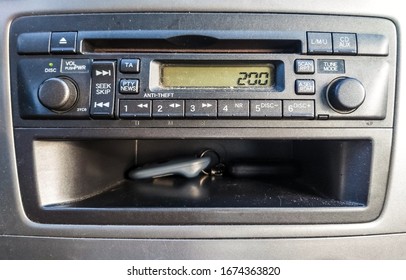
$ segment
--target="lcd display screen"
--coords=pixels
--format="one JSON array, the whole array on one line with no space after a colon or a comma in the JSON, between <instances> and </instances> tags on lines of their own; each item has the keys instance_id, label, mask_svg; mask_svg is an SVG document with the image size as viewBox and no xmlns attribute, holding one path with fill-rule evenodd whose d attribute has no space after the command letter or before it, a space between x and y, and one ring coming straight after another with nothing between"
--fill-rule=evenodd
<instances>
[{"instance_id":1,"label":"lcd display screen","mask_svg":"<svg viewBox=\"0 0 406 280\"><path fill-rule=\"evenodd\" d=\"M160 86L164 88L239 88L262 87L272 87L274 84L275 66L272 64L221 64L217 65L185 64L160 64Z\"/></svg>"}]
</instances>

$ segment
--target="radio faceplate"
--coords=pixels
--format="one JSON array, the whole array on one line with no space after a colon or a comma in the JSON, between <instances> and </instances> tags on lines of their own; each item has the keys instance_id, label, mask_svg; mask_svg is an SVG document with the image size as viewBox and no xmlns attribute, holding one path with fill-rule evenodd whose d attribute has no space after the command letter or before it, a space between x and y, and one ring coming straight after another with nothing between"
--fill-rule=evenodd
<instances>
[{"instance_id":1,"label":"radio faceplate","mask_svg":"<svg viewBox=\"0 0 406 280\"><path fill-rule=\"evenodd\" d=\"M294 15L226 15L227 21L220 20L215 14L197 14L189 17L183 14L123 15L23 17L13 22L11 48L17 51L12 54L12 76L17 75L17 84L13 86L14 109L17 126L31 125L30 119L62 120L62 126L73 119L82 119L84 125L98 127L100 122L117 127L136 126L146 127L167 126L167 120L174 120L170 125L200 127L202 123L210 127L254 126L296 126L304 120L307 126L346 126L343 121L349 121L349 126L391 126L393 114L395 60L396 56L394 27L389 21L381 19L362 20L355 17L306 16ZM106 27L105 23L113 19L120 19L120 25ZM367 26L370 21L382 28L372 30ZM171 22L182 18L182 23L169 28ZM70 20L69 30L60 23ZM330 23L322 26L317 24L323 21ZM195 23L196 17L204 22ZM338 24L330 24L337 19Z\"/></svg>"},{"instance_id":2,"label":"radio faceplate","mask_svg":"<svg viewBox=\"0 0 406 280\"><path fill-rule=\"evenodd\" d=\"M15 141L22 201L27 215L31 220L44 223L97 224L212 224L351 223L372 221L380 215L384 202L390 158L394 110L396 66L396 29L391 21L379 18L274 14L216 14L147 13L143 14L97 14L34 16L21 17L12 23L10 33L10 63ZM192 180L169 179L146 182L129 181L127 174L129 168L182 157L197 157L207 150L214 152L228 170ZM254 169L256 176L240 178L241 170Z\"/></svg>"}]
</instances>

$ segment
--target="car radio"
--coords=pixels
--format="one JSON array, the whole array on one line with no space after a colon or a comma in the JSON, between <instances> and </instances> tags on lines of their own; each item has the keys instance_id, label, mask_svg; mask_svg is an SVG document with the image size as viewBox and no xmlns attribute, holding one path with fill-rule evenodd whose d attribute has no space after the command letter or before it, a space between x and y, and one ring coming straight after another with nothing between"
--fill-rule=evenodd
<instances>
[{"instance_id":1,"label":"car radio","mask_svg":"<svg viewBox=\"0 0 406 280\"><path fill-rule=\"evenodd\" d=\"M287 120L384 120L391 111L393 96L388 89L393 73L395 55L391 49L391 24L385 20L373 19L383 28L373 33L363 24L353 25L354 18L341 18L338 25L318 25L318 22L331 23L328 17L317 17L290 15L248 15L230 16L227 22L213 14L201 14L198 24L185 15L162 15L80 16L25 17L14 21L12 31L15 39L10 46L17 51L12 57L12 64L18 68L18 87L14 87L17 108L22 119L87 119L136 120L138 125L153 126L163 119L176 121L179 125L187 123L193 126L192 119L204 119L213 126L224 126L223 119L250 120L252 124L259 120ZM169 28L175 19L183 22ZM120 25L114 25L113 20L120 17ZM59 23L69 21L69 29ZM89 25L88 20L98 18Z\"/></svg>"},{"instance_id":2,"label":"car radio","mask_svg":"<svg viewBox=\"0 0 406 280\"><path fill-rule=\"evenodd\" d=\"M395 24L384 18L347 16L251 13L107 13L100 14L30 15L15 19L10 26L10 78L14 135L21 196L25 212L30 219L39 223L150 225L240 224L349 223L372 221L380 215L384 202L389 169L395 107L397 41Z\"/></svg>"}]
</instances>

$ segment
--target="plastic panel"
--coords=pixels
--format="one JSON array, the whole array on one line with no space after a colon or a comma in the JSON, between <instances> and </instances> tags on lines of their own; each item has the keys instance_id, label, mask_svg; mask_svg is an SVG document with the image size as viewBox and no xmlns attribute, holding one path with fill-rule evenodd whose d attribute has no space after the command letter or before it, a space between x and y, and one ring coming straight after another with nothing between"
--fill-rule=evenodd
<instances>
[{"instance_id":1,"label":"plastic panel","mask_svg":"<svg viewBox=\"0 0 406 280\"><path fill-rule=\"evenodd\" d=\"M366 235L406 232L406 198L404 169L406 165L406 151L403 143L406 143L406 110L402 110L406 105L406 99L399 94L396 103L395 134L388 190L385 207L379 219L371 223L310 226L306 225L262 226L242 226L170 227L166 226L154 227L121 227L87 226L79 227L72 225L61 226L35 224L26 219L19 196L12 128L9 75L7 69L9 65L8 48L8 28L11 21L18 15L55 13L82 12L166 11L239 12L269 12L376 16L388 18L396 23L398 35L403 34L406 23L402 7L403 3L398 1L382 2L372 0L368 1L330 1L304 2L300 0L284 1L220 1L210 0L202 2L149 0L133 2L121 0L115 1L114 6L107 2L94 3L90 2L55 1L47 0L38 1L20 0L10 5L10 1L0 1L1 14L0 21L1 30L0 61L3 66L0 81L0 155L0 231L4 234L20 235L102 237L190 238L195 237L218 238L230 237L237 238L245 237L254 238L274 237L335 236L362 235L354 238L302 238L270 240L276 247L266 246L268 241L242 240L215 241L214 249L222 246L223 250L213 250L202 241L181 242L164 240L157 243L151 240L125 241L125 246L114 250L104 251L106 258L157 258L161 257L188 258L223 258L238 257L235 250L239 250L248 258L332 258L405 258L403 246L406 242L404 235L370 236ZM22 258L51 256L63 258L94 258L101 255L102 250L110 245L114 248L114 240L101 239L99 247L93 240L80 239L73 243L68 239L53 238L49 239L1 236L2 258ZM406 61L401 55L398 60L397 83L397 92L404 92L404 79L401 74ZM406 36L399 36L398 46L405 46ZM166 248L176 248L168 253L159 254ZM135 251L131 249L130 243L141 250ZM27 255L27 252L38 253L37 255ZM83 246L84 242L90 242L88 246ZM219 256L215 251L224 253ZM206 246L198 247L198 243ZM378 162L376 168L381 168ZM261 253L264 248L266 254Z\"/></svg>"}]
</instances>

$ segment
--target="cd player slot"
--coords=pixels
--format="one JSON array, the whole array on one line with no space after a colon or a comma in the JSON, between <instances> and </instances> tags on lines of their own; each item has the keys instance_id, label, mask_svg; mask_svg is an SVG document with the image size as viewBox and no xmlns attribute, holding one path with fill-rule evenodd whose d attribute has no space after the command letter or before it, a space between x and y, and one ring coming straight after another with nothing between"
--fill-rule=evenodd
<instances>
[{"instance_id":1,"label":"cd player slot","mask_svg":"<svg viewBox=\"0 0 406 280\"><path fill-rule=\"evenodd\" d=\"M163 39L137 38L129 39L84 39L82 43L82 53L180 53L269 53L301 53L302 49L302 43L300 40L248 39L221 39L205 36L196 36L180 36Z\"/></svg>"}]
</instances>

